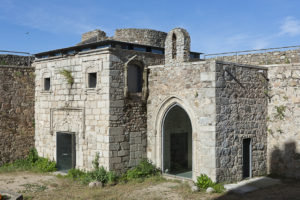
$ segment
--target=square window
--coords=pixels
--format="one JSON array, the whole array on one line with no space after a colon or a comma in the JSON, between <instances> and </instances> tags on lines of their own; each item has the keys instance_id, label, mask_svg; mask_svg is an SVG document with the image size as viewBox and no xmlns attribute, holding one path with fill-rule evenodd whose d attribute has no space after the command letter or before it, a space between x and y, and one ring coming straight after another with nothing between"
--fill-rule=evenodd
<instances>
[{"instance_id":1,"label":"square window","mask_svg":"<svg viewBox=\"0 0 300 200\"><path fill-rule=\"evenodd\" d=\"M88 87L91 88L96 88L97 82L97 73L88 73Z\"/></svg>"},{"instance_id":2,"label":"square window","mask_svg":"<svg viewBox=\"0 0 300 200\"><path fill-rule=\"evenodd\" d=\"M50 89L50 78L44 78L44 89L45 91L49 91Z\"/></svg>"}]
</instances>

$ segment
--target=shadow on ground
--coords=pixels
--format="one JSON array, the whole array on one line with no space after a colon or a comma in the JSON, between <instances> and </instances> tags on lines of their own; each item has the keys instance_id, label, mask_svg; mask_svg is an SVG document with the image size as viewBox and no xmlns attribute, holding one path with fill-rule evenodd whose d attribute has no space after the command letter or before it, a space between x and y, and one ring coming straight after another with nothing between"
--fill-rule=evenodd
<instances>
[{"instance_id":1,"label":"shadow on ground","mask_svg":"<svg viewBox=\"0 0 300 200\"><path fill-rule=\"evenodd\" d=\"M270 179L257 178L252 181L242 184L234 189L215 199L216 200L237 200L244 199L248 200L252 199L257 200L286 200L300 200L300 154L296 152L296 142L292 141L286 143L283 150L281 150L277 147L272 151L270 161L270 168L271 176L280 179L280 183L275 184L271 184Z\"/></svg>"}]
</instances>

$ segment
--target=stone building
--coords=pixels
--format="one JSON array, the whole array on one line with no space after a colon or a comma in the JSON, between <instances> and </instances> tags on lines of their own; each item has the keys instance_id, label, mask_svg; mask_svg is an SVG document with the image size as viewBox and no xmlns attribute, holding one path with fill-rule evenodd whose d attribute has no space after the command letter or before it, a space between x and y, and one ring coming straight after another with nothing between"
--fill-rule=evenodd
<instances>
[{"instance_id":1,"label":"stone building","mask_svg":"<svg viewBox=\"0 0 300 200\"><path fill-rule=\"evenodd\" d=\"M99 163L107 169L122 172L137 164L141 158L148 158L166 174L195 179L204 172L215 181L234 181L267 173L267 128L268 96L264 93L268 88L267 80L268 76L267 68L262 66L254 66L214 60L201 60L198 53L190 51L190 38L187 30L176 28L167 33L145 29L118 29L114 37L107 37L105 32L97 30L83 34L81 42L74 46L36 54L34 65L36 71L35 88L35 145L40 155L57 161L59 168L63 170L74 167L82 169L91 169L93 160L98 152Z\"/></svg>"}]
</instances>

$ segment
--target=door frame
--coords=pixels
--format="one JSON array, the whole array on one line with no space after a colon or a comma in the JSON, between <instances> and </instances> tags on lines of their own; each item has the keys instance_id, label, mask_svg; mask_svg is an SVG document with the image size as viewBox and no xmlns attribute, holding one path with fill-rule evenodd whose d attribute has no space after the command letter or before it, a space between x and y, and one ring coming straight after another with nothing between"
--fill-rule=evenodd
<instances>
[{"instance_id":1,"label":"door frame","mask_svg":"<svg viewBox=\"0 0 300 200\"><path fill-rule=\"evenodd\" d=\"M163 116L161 124L161 157L161 167L162 173L165 173L164 164L164 138L165 140L164 135L165 135L164 130L164 126L166 118L170 110L175 107L178 106L185 111L190 121L191 126L192 130L192 144L191 142L192 148L192 153L191 151L192 157L192 174L194 174L193 171L194 166L193 153L194 149L193 148L194 144L193 143L193 127L191 118L189 114L185 109L183 109L185 108L178 103L176 102L167 108Z\"/></svg>"},{"instance_id":2,"label":"door frame","mask_svg":"<svg viewBox=\"0 0 300 200\"><path fill-rule=\"evenodd\" d=\"M71 155L72 168L75 168L76 166L76 136L75 132L58 131L56 133L56 161L58 164L58 136L59 132L61 134L66 134L71 135L71 147L72 157Z\"/></svg>"}]
</instances>

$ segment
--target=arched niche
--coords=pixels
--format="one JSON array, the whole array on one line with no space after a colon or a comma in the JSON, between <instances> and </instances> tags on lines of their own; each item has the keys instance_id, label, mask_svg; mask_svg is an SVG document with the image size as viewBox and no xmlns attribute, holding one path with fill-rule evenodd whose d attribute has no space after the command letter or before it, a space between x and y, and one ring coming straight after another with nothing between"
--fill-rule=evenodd
<instances>
[{"instance_id":1,"label":"arched niche","mask_svg":"<svg viewBox=\"0 0 300 200\"><path fill-rule=\"evenodd\" d=\"M146 100L147 96L148 85L147 68L143 63L143 62L137 60L133 60L125 64L124 71L124 94L125 98L135 95L141 96L142 100Z\"/></svg>"}]
</instances>

